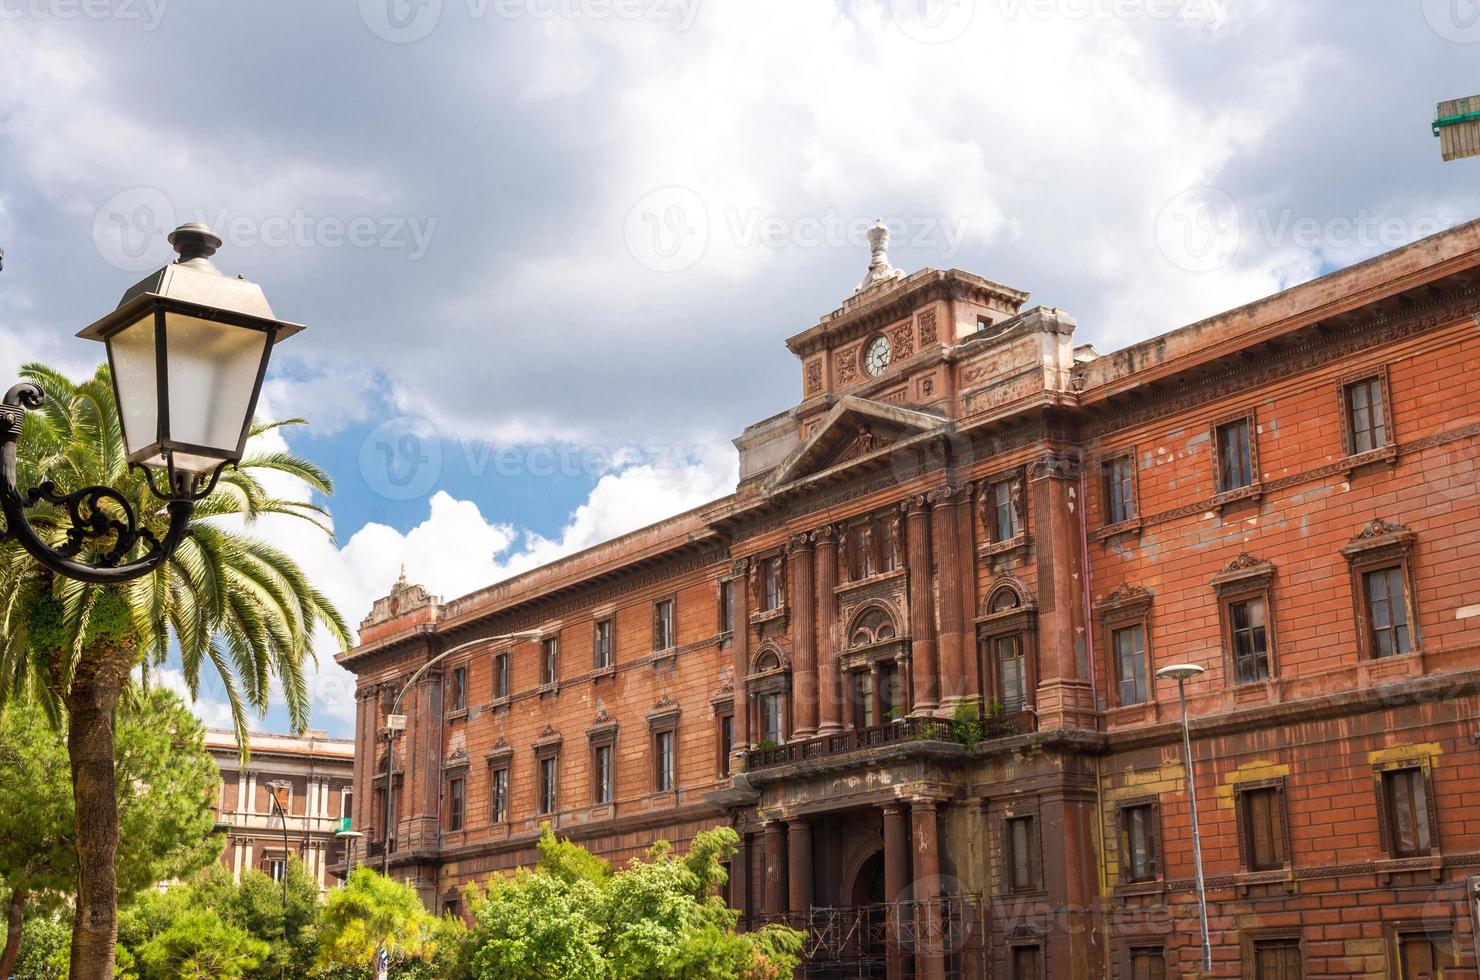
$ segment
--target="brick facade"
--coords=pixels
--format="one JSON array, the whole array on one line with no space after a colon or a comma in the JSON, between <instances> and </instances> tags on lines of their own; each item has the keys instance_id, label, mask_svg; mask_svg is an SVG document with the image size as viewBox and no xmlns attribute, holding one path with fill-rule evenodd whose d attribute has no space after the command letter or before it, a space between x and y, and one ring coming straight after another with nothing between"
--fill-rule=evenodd
<instances>
[{"instance_id":1,"label":"brick facade","mask_svg":"<svg viewBox=\"0 0 1480 980\"><path fill-rule=\"evenodd\" d=\"M743 834L729 898L753 923L784 915L809 927L809 972L818 976L1160 977L1196 971L1201 954L1176 684L1154 676L1160 666L1191 662L1206 670L1186 686L1216 976L1475 976L1473 893L1480 875L1480 822L1468 797L1480 783L1480 504L1475 493L1480 393L1480 224L1472 224L1107 356L1073 343L1074 319L1056 308L1022 309L1028 295L960 271L926 270L868 287L787 344L799 359L803 401L740 435L741 481L733 496L445 604L404 580L373 609L344 664L359 676L354 826L367 835L358 859L385 861L385 713L412 670L458 646L409 693L394 765L396 811L389 867L440 907L456 903L460 885L529 862L541 821L619 863L664 837L682 848L697 830L724 822ZM612 666L597 657L598 623L610 623ZM558 642L556 681L546 684L544 640ZM987 706L981 730L947 722ZM491 639L539 629L541 642ZM495 679L507 653L508 688Z\"/></svg>"}]
</instances>

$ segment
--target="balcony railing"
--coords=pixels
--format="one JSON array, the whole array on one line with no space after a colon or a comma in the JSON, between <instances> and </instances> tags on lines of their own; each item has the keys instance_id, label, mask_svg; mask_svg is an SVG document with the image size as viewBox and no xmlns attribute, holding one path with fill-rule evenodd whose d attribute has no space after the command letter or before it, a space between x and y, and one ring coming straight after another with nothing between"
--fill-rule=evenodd
<instances>
[{"instance_id":1,"label":"balcony railing","mask_svg":"<svg viewBox=\"0 0 1480 980\"><path fill-rule=\"evenodd\" d=\"M981 976L985 946L984 911L979 894L958 894L926 900L846 907L814 907L808 912L750 916L742 926L753 930L772 923L786 925L804 932L802 976L811 977L883 977L889 960L896 957L906 976L913 976L917 954L940 958L946 978Z\"/></svg>"},{"instance_id":2,"label":"balcony railing","mask_svg":"<svg viewBox=\"0 0 1480 980\"><path fill-rule=\"evenodd\" d=\"M927 717L909 717L886 724L754 749L747 752L747 769L753 771L816 759L841 756L894 744L921 741L954 741L964 743L972 739L966 723ZM1031 711L1020 711L1010 714L990 715L980 720L982 739L987 740L1028 733L1035 729L1036 719Z\"/></svg>"}]
</instances>

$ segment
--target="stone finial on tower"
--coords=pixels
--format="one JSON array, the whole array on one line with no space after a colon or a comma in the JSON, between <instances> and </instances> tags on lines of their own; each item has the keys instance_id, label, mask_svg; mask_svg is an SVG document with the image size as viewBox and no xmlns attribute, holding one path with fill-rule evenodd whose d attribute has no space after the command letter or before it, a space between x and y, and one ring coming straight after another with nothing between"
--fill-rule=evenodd
<instances>
[{"instance_id":1,"label":"stone finial on tower","mask_svg":"<svg viewBox=\"0 0 1480 980\"><path fill-rule=\"evenodd\" d=\"M906 278L904 271L890 264L887 253L890 231L881 217L867 233L871 249L870 263L866 275L855 290L855 294L861 293L880 284Z\"/></svg>"}]
</instances>

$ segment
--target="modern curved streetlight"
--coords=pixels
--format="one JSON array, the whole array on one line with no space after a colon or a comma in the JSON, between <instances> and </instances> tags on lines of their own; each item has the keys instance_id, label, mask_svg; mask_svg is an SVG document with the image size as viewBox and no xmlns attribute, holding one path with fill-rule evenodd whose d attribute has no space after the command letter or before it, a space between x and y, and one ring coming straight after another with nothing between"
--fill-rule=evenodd
<instances>
[{"instance_id":1,"label":"modern curved streetlight","mask_svg":"<svg viewBox=\"0 0 1480 980\"><path fill-rule=\"evenodd\" d=\"M457 645L432 658L420 667L410 678L397 695L386 717L387 764L386 769L386 802L384 820L385 835L383 845L382 874L388 878L393 825L394 762L393 745L397 731L404 730L405 718L400 713L401 702L412 686L434 666L448 657L476 646L509 641L538 641L544 636L541 630L532 630L480 638Z\"/></svg>"},{"instance_id":2,"label":"modern curved streetlight","mask_svg":"<svg viewBox=\"0 0 1480 980\"><path fill-rule=\"evenodd\" d=\"M45 568L70 578L98 584L120 583L149 573L166 561L186 535L194 505L213 490L224 466L240 461L273 345L304 328L275 318L260 287L242 277L226 277L210 260L222 241L204 224L189 223L167 236L180 257L130 288L114 311L77 334L106 344L128 463L142 469L152 492L166 504L170 520L162 539L143 526L126 499L115 489L96 485L65 493L48 480L24 491L18 485L16 451L26 412L40 408L46 395L37 384L26 382L11 386L0 403L0 504L7 523L0 540L14 540ZM28 521L26 510L43 502L64 510L70 523L65 543L53 548Z\"/></svg>"},{"instance_id":3,"label":"modern curved streetlight","mask_svg":"<svg viewBox=\"0 0 1480 980\"><path fill-rule=\"evenodd\" d=\"M1205 885L1195 793L1192 756L1185 693L1185 682L1205 673L1205 668L1196 664L1174 664L1160 668L1155 672L1158 677L1177 681L1182 721L1186 785L1191 818L1197 895L1200 920L1203 970L1211 971L1211 953Z\"/></svg>"}]
</instances>

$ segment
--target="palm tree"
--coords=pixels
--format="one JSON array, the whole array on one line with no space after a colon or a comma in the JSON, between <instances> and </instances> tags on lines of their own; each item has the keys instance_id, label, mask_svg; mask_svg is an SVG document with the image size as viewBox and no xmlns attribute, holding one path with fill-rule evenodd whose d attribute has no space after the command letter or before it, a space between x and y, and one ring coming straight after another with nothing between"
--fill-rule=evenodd
<instances>
[{"instance_id":1,"label":"palm tree","mask_svg":"<svg viewBox=\"0 0 1480 980\"><path fill-rule=\"evenodd\" d=\"M274 496L258 477L267 472L290 475L325 495L333 490L327 475L307 461L287 452L258 452L223 473L215 490L198 505L191 533L162 567L125 585L94 586L51 574L13 544L0 545L0 709L10 698L35 697L58 724L65 717L75 804L78 881L70 976L75 980L112 980L116 936L115 859L118 845L113 722L114 708L177 648L186 685L195 692L206 669L221 681L241 745L246 746L248 711L266 713L274 679L282 690L294 729L307 727L310 700L304 673L315 631L323 629L344 649L350 637L339 611L309 583L292 556L248 533L254 520L267 513L300 517L317 533L331 534L322 507ZM161 537L169 516L140 473L127 465L108 368L79 384L42 365L27 365L21 374L47 392L43 408L28 413L18 447L19 483L24 489L49 479L68 491L95 484L115 488L149 529ZM52 546L62 544L68 524L65 515L43 503L32 510L32 522ZM253 436L302 419L253 426Z\"/></svg>"}]
</instances>

